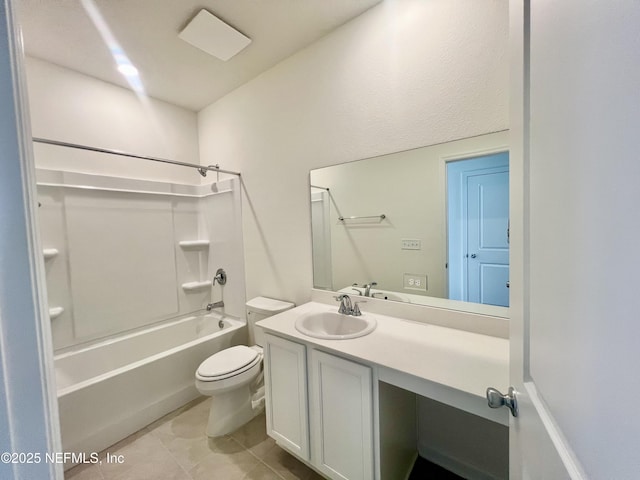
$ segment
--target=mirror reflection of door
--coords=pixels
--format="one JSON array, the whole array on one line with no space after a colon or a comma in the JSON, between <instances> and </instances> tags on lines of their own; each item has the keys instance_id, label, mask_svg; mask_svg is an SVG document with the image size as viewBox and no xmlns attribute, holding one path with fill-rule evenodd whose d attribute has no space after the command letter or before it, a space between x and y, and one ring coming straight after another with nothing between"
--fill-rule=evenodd
<instances>
[{"instance_id":1,"label":"mirror reflection of door","mask_svg":"<svg viewBox=\"0 0 640 480\"><path fill-rule=\"evenodd\" d=\"M509 256L508 232L509 220L509 176L508 151L462 160L447 162L448 248L448 278L449 298L478 303L503 306L508 306Z\"/></svg>"}]
</instances>

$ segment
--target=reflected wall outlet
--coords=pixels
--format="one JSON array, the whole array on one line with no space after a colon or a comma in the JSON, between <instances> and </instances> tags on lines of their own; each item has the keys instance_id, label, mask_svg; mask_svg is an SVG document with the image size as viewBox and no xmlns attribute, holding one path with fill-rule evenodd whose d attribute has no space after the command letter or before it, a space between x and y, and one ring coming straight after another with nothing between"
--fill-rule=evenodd
<instances>
[{"instance_id":1,"label":"reflected wall outlet","mask_svg":"<svg viewBox=\"0 0 640 480\"><path fill-rule=\"evenodd\" d=\"M406 250L421 250L421 240L417 239L402 239L401 242L401 249Z\"/></svg>"},{"instance_id":2,"label":"reflected wall outlet","mask_svg":"<svg viewBox=\"0 0 640 480\"><path fill-rule=\"evenodd\" d=\"M427 291L427 274L413 274L405 273L403 281L403 288L406 289L412 290Z\"/></svg>"}]
</instances>

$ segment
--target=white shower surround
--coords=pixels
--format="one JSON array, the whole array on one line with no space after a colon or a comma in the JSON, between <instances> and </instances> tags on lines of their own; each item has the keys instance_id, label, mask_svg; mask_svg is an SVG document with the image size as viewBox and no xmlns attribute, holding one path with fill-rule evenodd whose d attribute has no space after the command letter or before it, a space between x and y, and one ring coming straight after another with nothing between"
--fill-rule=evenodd
<instances>
[{"instance_id":1,"label":"white shower surround","mask_svg":"<svg viewBox=\"0 0 640 480\"><path fill-rule=\"evenodd\" d=\"M199 396L195 386L195 372L199 364L209 356L231 346L247 343L245 320L213 312L205 315L189 316L167 323L115 338L56 356L55 361L63 450L67 452L99 452L140 429L157 419ZM221 319L225 325L221 330L218 324Z\"/></svg>"},{"instance_id":2,"label":"white shower surround","mask_svg":"<svg viewBox=\"0 0 640 480\"><path fill-rule=\"evenodd\" d=\"M54 349L59 353L86 343L180 317L203 308L211 301L224 300L227 313L238 317L244 316L245 296L240 197L240 182L235 178L206 185L188 185L37 169L40 232L43 242ZM211 280L217 268L224 268L230 281L223 287L212 287ZM71 149L57 147L48 155L61 154ZM56 256L47 255L55 249Z\"/></svg>"}]
</instances>

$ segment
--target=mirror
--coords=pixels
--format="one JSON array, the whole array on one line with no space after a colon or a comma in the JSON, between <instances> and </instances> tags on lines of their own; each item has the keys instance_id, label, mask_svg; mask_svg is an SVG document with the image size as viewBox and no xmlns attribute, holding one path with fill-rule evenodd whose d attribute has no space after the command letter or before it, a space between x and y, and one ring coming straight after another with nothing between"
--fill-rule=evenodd
<instances>
[{"instance_id":1,"label":"mirror","mask_svg":"<svg viewBox=\"0 0 640 480\"><path fill-rule=\"evenodd\" d=\"M310 174L310 190L314 284L315 288L390 300L507 316L509 271L508 218L509 207L508 168L508 132L503 131L312 170Z\"/></svg>"}]
</instances>

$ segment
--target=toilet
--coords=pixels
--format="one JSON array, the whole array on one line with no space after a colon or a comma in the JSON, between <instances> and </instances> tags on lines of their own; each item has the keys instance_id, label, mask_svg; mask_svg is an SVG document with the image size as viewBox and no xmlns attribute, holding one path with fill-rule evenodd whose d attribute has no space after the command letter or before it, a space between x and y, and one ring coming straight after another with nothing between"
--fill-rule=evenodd
<instances>
[{"instance_id":1,"label":"toilet","mask_svg":"<svg viewBox=\"0 0 640 480\"><path fill-rule=\"evenodd\" d=\"M196 372L195 386L201 394L212 397L207 432L208 437L218 437L232 432L249 421L264 409L264 394L262 364L263 355L262 348L262 330L254 328L255 322L293 308L294 304L287 302L264 297L256 297L246 303L246 312L249 346L239 345L225 349L209 357L201 363Z\"/></svg>"}]
</instances>

